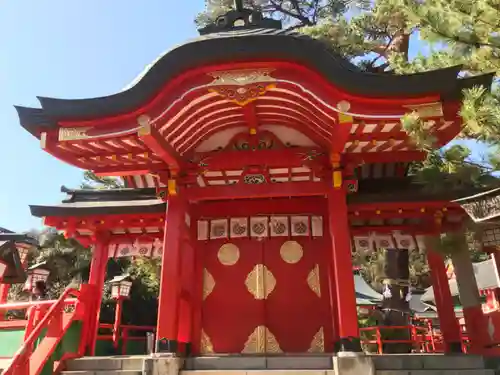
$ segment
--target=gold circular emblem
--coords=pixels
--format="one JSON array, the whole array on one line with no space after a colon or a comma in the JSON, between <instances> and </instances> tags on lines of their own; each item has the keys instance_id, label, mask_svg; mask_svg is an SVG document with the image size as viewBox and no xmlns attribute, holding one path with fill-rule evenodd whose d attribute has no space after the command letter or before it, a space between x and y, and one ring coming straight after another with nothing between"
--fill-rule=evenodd
<instances>
[{"instance_id":1,"label":"gold circular emblem","mask_svg":"<svg viewBox=\"0 0 500 375\"><path fill-rule=\"evenodd\" d=\"M222 265L231 266L237 263L239 259L240 255L238 247L236 245L229 243L225 243L227 244L222 245L219 250L217 256Z\"/></svg>"},{"instance_id":2,"label":"gold circular emblem","mask_svg":"<svg viewBox=\"0 0 500 375\"><path fill-rule=\"evenodd\" d=\"M280 249L280 254L283 260L288 263L294 264L300 261L303 255L303 251L302 247L298 242L294 241L287 241L283 243Z\"/></svg>"}]
</instances>

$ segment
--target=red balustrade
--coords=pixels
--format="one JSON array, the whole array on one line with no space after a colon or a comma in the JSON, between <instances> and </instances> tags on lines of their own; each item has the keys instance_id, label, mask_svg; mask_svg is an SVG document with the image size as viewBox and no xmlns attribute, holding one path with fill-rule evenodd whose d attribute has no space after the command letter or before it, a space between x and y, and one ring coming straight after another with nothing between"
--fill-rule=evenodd
<instances>
[{"instance_id":1,"label":"red balustrade","mask_svg":"<svg viewBox=\"0 0 500 375\"><path fill-rule=\"evenodd\" d=\"M118 348L120 342L121 344L121 354L125 355L127 348L127 342L132 341L142 341L146 342L147 339L145 335L140 335L138 336L129 334L132 332L149 332L156 333L156 326L119 325L119 332L115 332L114 325L105 323L100 323L98 328L105 330L109 330L110 334L99 334L97 338L99 340L106 340L113 341L113 347Z\"/></svg>"},{"instance_id":2,"label":"red balustrade","mask_svg":"<svg viewBox=\"0 0 500 375\"><path fill-rule=\"evenodd\" d=\"M0 305L0 312L28 309L28 321L22 321L26 328L24 343L14 356L9 366L4 370L3 375L39 375L61 341L64 335L74 321L79 320L84 322L82 330L80 343L77 353L66 354L59 362L55 363L55 371L60 370L62 362L67 359L84 355L88 323L88 315L85 310L90 297L90 287L83 284L80 290L72 289L65 290L58 300L13 303ZM64 312L68 306L74 306L71 312ZM15 321L10 322L2 322L2 324L21 324ZM45 332L42 339L42 332Z\"/></svg>"}]
</instances>

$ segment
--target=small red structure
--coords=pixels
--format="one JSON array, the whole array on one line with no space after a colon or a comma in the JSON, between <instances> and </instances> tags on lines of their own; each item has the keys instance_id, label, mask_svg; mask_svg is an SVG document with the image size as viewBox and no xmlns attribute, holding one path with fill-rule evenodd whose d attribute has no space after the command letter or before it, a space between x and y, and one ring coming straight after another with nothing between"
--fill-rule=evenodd
<instances>
[{"instance_id":1,"label":"small red structure","mask_svg":"<svg viewBox=\"0 0 500 375\"><path fill-rule=\"evenodd\" d=\"M260 18L248 18L246 12L231 11L201 37L162 55L128 90L106 97L81 100L63 100L40 97L41 109L17 107L21 125L40 140L43 149L60 160L104 176L123 176L129 189L97 191L67 191L69 199L58 206L32 206L32 214L45 218L45 223L94 248L89 284L96 285L94 331L86 340L94 346L107 259L116 256L159 256L162 262L157 331L158 352L182 352L185 346L194 353L251 353L361 351L350 252L370 250L373 246L406 249L424 245L419 236L460 229L465 212L450 200L457 197L430 195L407 176L408 163L426 158L401 127L400 118L413 110L421 116L440 148L460 133L461 121L458 113L462 89L476 85L491 85L491 76L458 79L459 67L411 75L366 74L316 40L293 32L259 28ZM460 338L450 299L443 259L429 251L442 329L450 349L460 349Z\"/></svg>"}]
</instances>

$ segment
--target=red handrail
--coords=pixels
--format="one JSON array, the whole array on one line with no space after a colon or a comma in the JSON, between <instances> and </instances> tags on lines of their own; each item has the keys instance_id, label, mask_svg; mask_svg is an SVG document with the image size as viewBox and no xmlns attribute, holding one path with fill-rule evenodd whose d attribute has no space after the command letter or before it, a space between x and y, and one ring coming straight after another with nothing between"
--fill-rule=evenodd
<instances>
[{"instance_id":1,"label":"red handrail","mask_svg":"<svg viewBox=\"0 0 500 375\"><path fill-rule=\"evenodd\" d=\"M17 375L16 370L21 367L23 372L18 375L28 375L26 372L26 367L23 367L23 361L25 361L25 355L29 352L40 335L43 329L47 328L48 324L51 319L55 317L56 313L61 312L62 307L68 303L66 299L67 296L72 295L80 296L80 291L71 288L67 288L55 303L54 302L45 315L37 325L33 329L19 350L15 354L9 366L3 373L3 375ZM37 375L42 369L48 359L48 355L39 365L35 374L28 374L31 375ZM47 302L53 302L51 301L39 301L39 303L31 303L31 306L36 306L47 305ZM73 301L79 301L77 299Z\"/></svg>"},{"instance_id":2,"label":"red handrail","mask_svg":"<svg viewBox=\"0 0 500 375\"><path fill-rule=\"evenodd\" d=\"M429 335L427 327L421 327L414 325L408 325L404 326L376 326L359 328L361 332L375 331L375 340L362 339L361 342L365 344L377 344L377 354L383 354L383 343L390 343L397 344L395 343L417 344L419 348L419 351L429 352L426 347L427 339L428 335ZM398 339L383 339L381 334L381 330L407 330L411 335L411 339L396 340Z\"/></svg>"},{"instance_id":3,"label":"red handrail","mask_svg":"<svg viewBox=\"0 0 500 375\"><path fill-rule=\"evenodd\" d=\"M20 310L27 309L32 307L41 306L51 306L60 300L43 300L41 301L37 301L17 302L5 304L0 304L0 311L13 310ZM74 304L79 300L76 298L68 298L70 299L65 299L64 304Z\"/></svg>"},{"instance_id":4,"label":"red handrail","mask_svg":"<svg viewBox=\"0 0 500 375\"><path fill-rule=\"evenodd\" d=\"M128 341L146 341L146 336L130 336L128 331L135 331L156 332L156 327L154 326L123 325L120 325L119 330L121 334L118 340L122 339L121 340L121 351L124 356L126 354L127 344ZM107 329L111 330L111 334L102 334L98 335L98 340L112 341L116 339L117 335L114 331L114 324L106 323L100 323L99 326L100 329Z\"/></svg>"}]
</instances>

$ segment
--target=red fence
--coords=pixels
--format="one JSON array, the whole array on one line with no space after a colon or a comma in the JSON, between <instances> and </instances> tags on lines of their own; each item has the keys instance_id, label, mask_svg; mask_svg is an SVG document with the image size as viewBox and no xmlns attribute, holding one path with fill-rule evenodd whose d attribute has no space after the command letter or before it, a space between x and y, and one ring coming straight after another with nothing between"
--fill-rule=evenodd
<instances>
[{"instance_id":1,"label":"red fence","mask_svg":"<svg viewBox=\"0 0 500 375\"><path fill-rule=\"evenodd\" d=\"M361 343L365 345L376 345L376 354L384 354L384 344L406 344L411 347L411 351L415 353L443 353L445 344L441 332L429 323L425 325L387 326L376 326L359 328L362 335ZM461 335L462 345L462 352L467 353L469 345L469 341L466 332L462 329ZM384 338L384 334L399 333L405 332L408 338L404 339Z\"/></svg>"},{"instance_id":2,"label":"red fence","mask_svg":"<svg viewBox=\"0 0 500 375\"><path fill-rule=\"evenodd\" d=\"M114 324L100 323L99 326L100 330L105 330L109 331L109 334L99 334L97 338L99 340L106 340L113 341L113 347L118 348L120 342L121 344L121 354L125 355L127 348L127 343L130 341L146 341L146 337L145 332L149 332L156 333L156 327L152 326L120 325L119 332L114 332ZM145 333L145 334L133 334L139 332Z\"/></svg>"}]
</instances>

